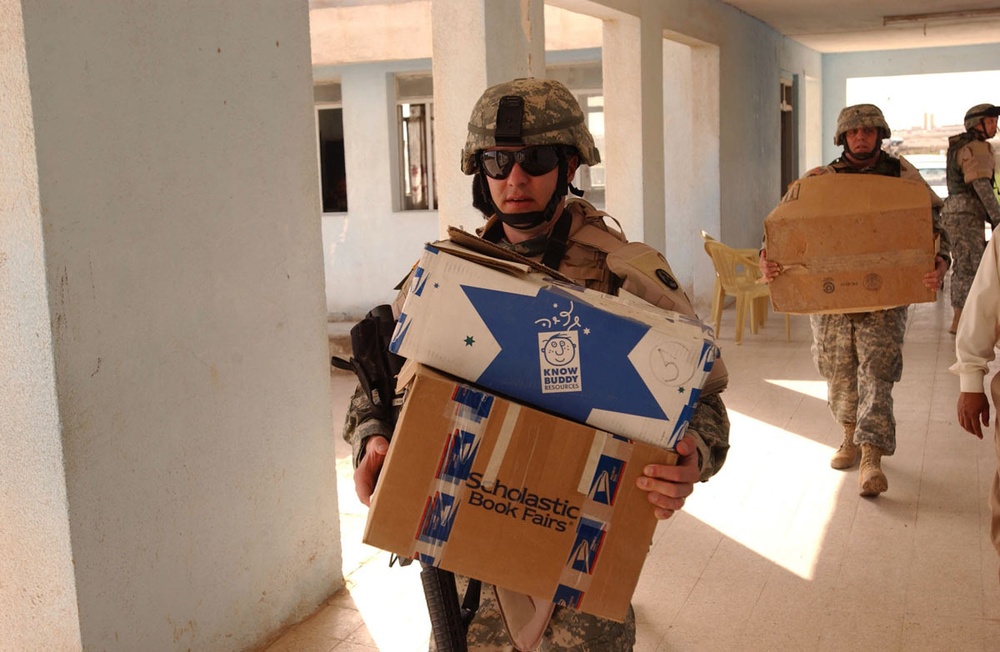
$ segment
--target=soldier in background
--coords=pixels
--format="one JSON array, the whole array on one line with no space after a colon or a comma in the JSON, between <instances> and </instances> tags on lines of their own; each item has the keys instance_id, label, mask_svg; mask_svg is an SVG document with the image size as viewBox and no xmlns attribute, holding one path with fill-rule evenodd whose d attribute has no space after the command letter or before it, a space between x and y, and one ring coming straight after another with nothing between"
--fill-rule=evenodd
<instances>
[{"instance_id":1,"label":"soldier in background","mask_svg":"<svg viewBox=\"0 0 1000 652\"><path fill-rule=\"evenodd\" d=\"M828 383L828 404L834 417L844 428L844 440L831 460L831 467L842 470L852 468L860 456L859 489L863 497L875 497L888 490L888 481L881 467L881 456L894 454L896 444L895 420L893 412L892 386L902 378L902 347L906 326L908 305L869 312L821 314L809 315L813 337L812 353L816 368ZM873 174L921 181L926 185L918 171L903 158L896 158L881 149L882 141L890 137L891 132L880 109L871 103L845 107L838 116L834 144L844 147L842 155L828 165L810 170L805 177L829 173L852 174ZM939 253L935 260L935 270L926 273L922 280L926 288L939 289L949 265L947 253ZM948 237L941 231L937 208L942 202L928 185L932 207L934 230L941 235L940 252L948 252ZM779 264L767 260L766 248L761 249L759 264L764 279L770 283L781 272Z\"/></svg>"},{"instance_id":2,"label":"soldier in background","mask_svg":"<svg viewBox=\"0 0 1000 652\"><path fill-rule=\"evenodd\" d=\"M950 237L954 262L950 292L954 316L948 331L955 334L974 277L986 244L984 223L989 223L994 229L1000 222L1000 204L994 191L995 159L993 149L987 139L994 137L997 131L997 117L1000 113L1000 108L990 104L980 104L968 109L964 119L965 132L950 137L946 165L948 194L942 215L944 226Z\"/></svg>"},{"instance_id":3,"label":"soldier in background","mask_svg":"<svg viewBox=\"0 0 1000 652\"><path fill-rule=\"evenodd\" d=\"M490 218L479 232L481 237L551 267L588 288L615 294L620 287L658 307L695 315L686 296L680 288L663 256L643 243L628 243L621 232L605 224L604 214L582 199L566 197L578 165L600 163L600 157L577 100L565 86L552 80L530 78L510 81L488 88L474 106L461 162L462 170L473 177L473 204ZM729 421L720 393L726 384L725 367L718 358L686 432L676 448L680 458L677 466L649 465L637 482L648 493L652 513L659 519L669 518L692 492L696 482L706 480L720 470L728 451ZM635 619L631 606L624 624L565 608L555 607L534 649L615 652L631 650L635 640ZM393 425L370 418L364 392L354 394L343 437L353 445L356 490L363 503L368 504L391 439ZM469 650L512 650L515 643L503 620L494 587L484 585L480 604L467 635Z\"/></svg>"}]
</instances>

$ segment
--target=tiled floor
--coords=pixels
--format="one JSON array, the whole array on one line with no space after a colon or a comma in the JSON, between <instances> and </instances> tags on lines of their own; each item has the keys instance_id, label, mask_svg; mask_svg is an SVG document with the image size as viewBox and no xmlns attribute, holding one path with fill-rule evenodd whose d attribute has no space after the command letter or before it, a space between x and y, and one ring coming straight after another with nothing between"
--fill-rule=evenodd
<instances>
[{"instance_id":1,"label":"tiled floor","mask_svg":"<svg viewBox=\"0 0 1000 652\"><path fill-rule=\"evenodd\" d=\"M997 557L988 540L989 515L987 497L994 468L992 438L980 442L956 425L957 379L946 370L954 358L953 337L945 331L951 312L944 299L912 307L904 352L905 374L895 390L898 452L882 461L890 483L889 492L874 500L857 496L857 469L845 473L830 469L827 461L843 436L825 406L825 388L810 362L808 317L793 316L791 341L785 340L783 319L772 315L760 334L746 334L742 346L733 344L733 308L725 311L720 342L732 379L725 397L732 423L730 456L721 474L697 488L683 512L659 526L634 599L638 622L637 651L794 650L1000 650L1000 588ZM387 568L388 554L359 544L366 511L354 498L348 451L342 447L338 459L346 589L269 648L268 652L345 652L359 650L426 650L429 627L416 569ZM333 377L335 417L339 425L353 383L347 374Z\"/></svg>"}]
</instances>

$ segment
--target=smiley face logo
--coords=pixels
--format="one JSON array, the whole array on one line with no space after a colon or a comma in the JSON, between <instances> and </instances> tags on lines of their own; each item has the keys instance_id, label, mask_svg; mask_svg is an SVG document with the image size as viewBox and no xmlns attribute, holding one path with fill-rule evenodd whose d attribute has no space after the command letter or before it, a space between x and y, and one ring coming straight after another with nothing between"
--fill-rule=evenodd
<instances>
[{"instance_id":1,"label":"smiley face logo","mask_svg":"<svg viewBox=\"0 0 1000 652\"><path fill-rule=\"evenodd\" d=\"M542 354L547 364L554 366L564 366L572 362L576 357L577 346L575 342L565 334L561 333L557 333L543 342L541 349Z\"/></svg>"}]
</instances>

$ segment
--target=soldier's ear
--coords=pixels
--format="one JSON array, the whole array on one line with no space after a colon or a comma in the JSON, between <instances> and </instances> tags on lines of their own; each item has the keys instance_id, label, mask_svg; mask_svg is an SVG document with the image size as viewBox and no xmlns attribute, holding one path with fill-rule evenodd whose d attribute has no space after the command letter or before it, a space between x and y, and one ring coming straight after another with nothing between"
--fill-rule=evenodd
<instances>
[{"instance_id":1,"label":"soldier's ear","mask_svg":"<svg viewBox=\"0 0 1000 652\"><path fill-rule=\"evenodd\" d=\"M579 166L580 161L580 157L574 154L569 156L567 160L567 183L572 182L576 171Z\"/></svg>"}]
</instances>

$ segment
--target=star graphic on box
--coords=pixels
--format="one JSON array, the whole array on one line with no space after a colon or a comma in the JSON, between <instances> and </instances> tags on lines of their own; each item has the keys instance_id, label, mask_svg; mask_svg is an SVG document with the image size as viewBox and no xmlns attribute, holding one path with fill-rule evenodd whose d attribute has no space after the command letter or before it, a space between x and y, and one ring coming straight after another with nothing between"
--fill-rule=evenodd
<instances>
[{"instance_id":1,"label":"star graphic on box","mask_svg":"<svg viewBox=\"0 0 1000 652\"><path fill-rule=\"evenodd\" d=\"M666 419L665 413L628 357L630 353L649 330L648 326L637 321L613 315L583 302L559 288L543 288L534 296L463 285L464 292L498 344L500 351L480 375L477 382L502 392L519 393L538 397L540 407L548 407L548 401L559 406L559 413L579 421L585 421L593 410L618 412L656 419ZM580 351L579 375L586 388L585 394L576 398L571 392L560 396L542 393L539 369L539 332L566 331L566 326L556 325L540 330L535 321L547 322L552 308L567 310L575 302L574 323L591 332L596 339L588 338L592 345ZM514 376L511 369L524 370Z\"/></svg>"}]
</instances>

